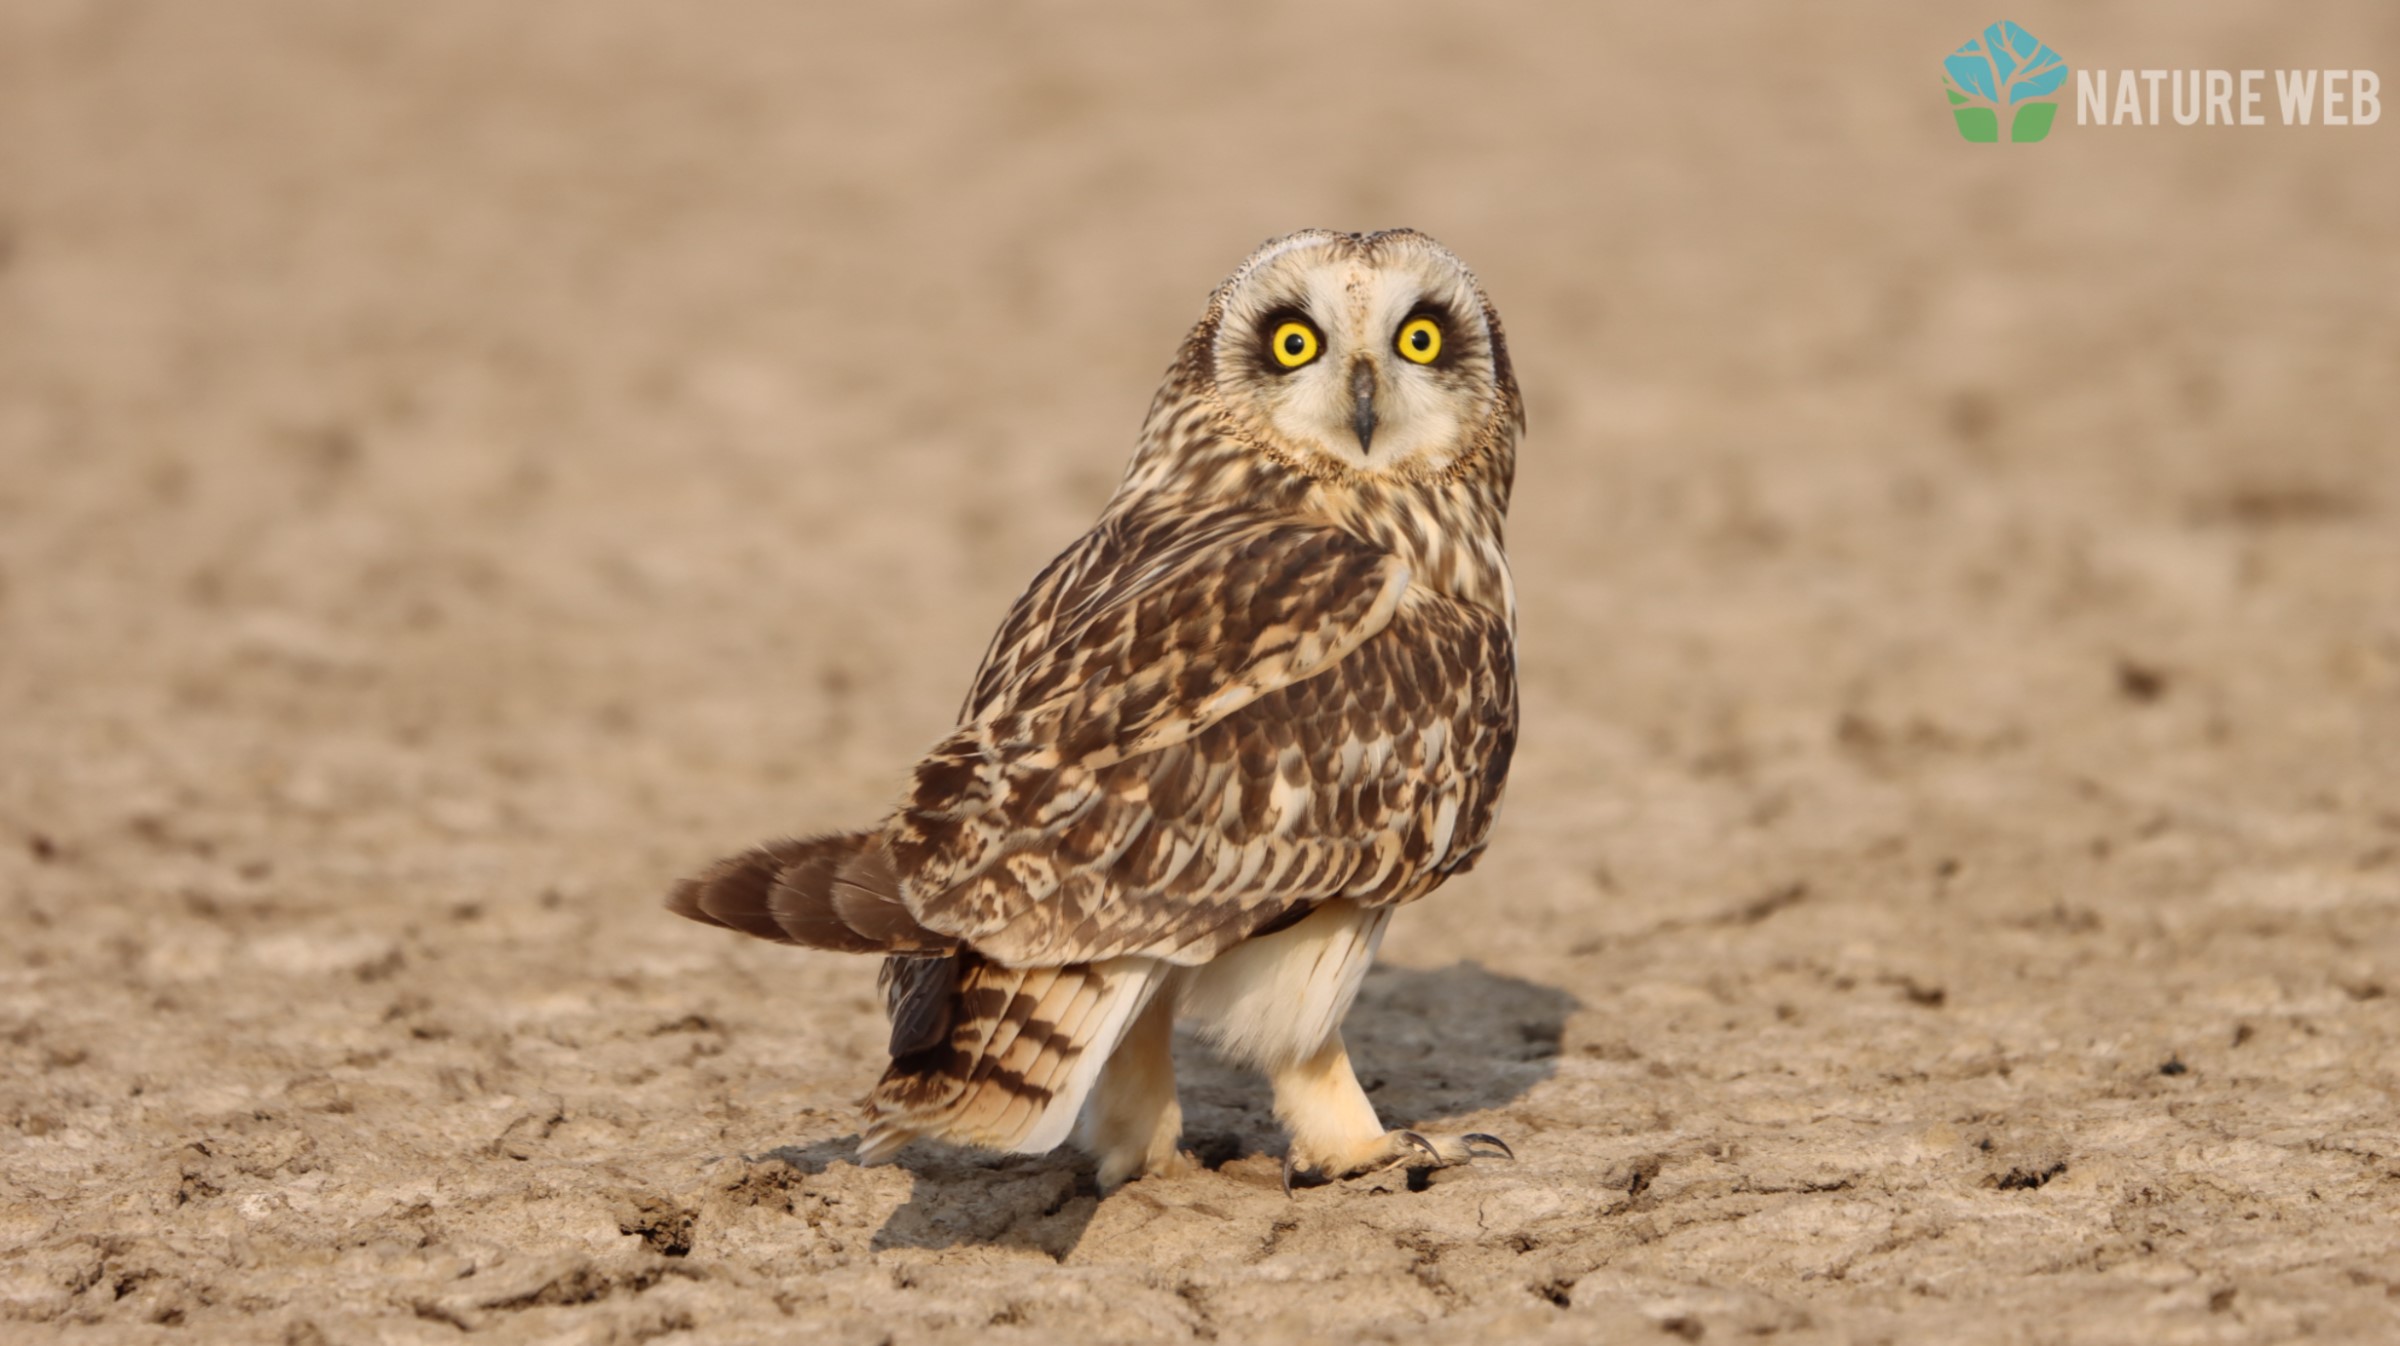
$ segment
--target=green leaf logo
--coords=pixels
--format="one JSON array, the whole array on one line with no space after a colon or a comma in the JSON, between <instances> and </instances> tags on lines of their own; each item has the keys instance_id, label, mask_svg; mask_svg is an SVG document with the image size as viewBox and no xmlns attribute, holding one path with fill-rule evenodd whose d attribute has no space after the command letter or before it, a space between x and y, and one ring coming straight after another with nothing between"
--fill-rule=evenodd
<instances>
[{"instance_id":1,"label":"green leaf logo","mask_svg":"<svg viewBox=\"0 0 2400 1346\"><path fill-rule=\"evenodd\" d=\"M1996 143L2004 137L2014 143L2034 143L2046 138L2057 114L2059 96L2070 71L2062 57L2019 25L2004 20L1992 25L1944 60L1945 89L1959 132L1968 142Z\"/></svg>"}]
</instances>

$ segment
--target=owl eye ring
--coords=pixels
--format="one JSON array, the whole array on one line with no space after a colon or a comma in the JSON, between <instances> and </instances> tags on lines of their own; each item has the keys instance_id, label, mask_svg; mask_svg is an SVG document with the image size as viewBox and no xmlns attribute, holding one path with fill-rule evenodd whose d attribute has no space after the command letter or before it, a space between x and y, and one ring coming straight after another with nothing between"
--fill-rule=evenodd
<instances>
[{"instance_id":1,"label":"owl eye ring","mask_svg":"<svg viewBox=\"0 0 2400 1346\"><path fill-rule=\"evenodd\" d=\"M1314 328L1305 322L1294 319L1281 322L1274 330L1268 342L1268 348L1275 362L1284 370L1297 369L1310 363L1321 353L1322 343Z\"/></svg>"},{"instance_id":2,"label":"owl eye ring","mask_svg":"<svg viewBox=\"0 0 2400 1346\"><path fill-rule=\"evenodd\" d=\"M1430 364L1440 355L1443 343L1440 325L1432 317L1420 316L1411 319L1402 325L1395 339L1395 348L1403 357L1417 364Z\"/></svg>"}]
</instances>

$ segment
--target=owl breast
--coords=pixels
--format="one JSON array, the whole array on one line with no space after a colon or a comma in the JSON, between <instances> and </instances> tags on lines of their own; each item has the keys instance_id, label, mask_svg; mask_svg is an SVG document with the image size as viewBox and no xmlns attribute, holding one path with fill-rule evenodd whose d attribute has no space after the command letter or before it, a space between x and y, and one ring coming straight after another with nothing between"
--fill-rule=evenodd
<instances>
[{"instance_id":1,"label":"owl breast","mask_svg":"<svg viewBox=\"0 0 2400 1346\"><path fill-rule=\"evenodd\" d=\"M1333 523L1400 558L1410 569L1412 586L1484 609L1500 617L1512 633L1516 623L1516 603L1511 573L1505 556L1502 527L1505 503L1478 480L1462 477L1431 483L1322 484L1318 489L1318 506Z\"/></svg>"}]
</instances>

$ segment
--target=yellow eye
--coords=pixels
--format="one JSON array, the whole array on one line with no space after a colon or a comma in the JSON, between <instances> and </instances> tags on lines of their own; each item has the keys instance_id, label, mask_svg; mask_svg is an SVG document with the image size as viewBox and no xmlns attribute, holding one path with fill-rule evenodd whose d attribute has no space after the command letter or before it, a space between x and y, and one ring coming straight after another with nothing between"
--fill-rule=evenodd
<instances>
[{"instance_id":1,"label":"yellow eye","mask_svg":"<svg viewBox=\"0 0 2400 1346\"><path fill-rule=\"evenodd\" d=\"M1313 361L1320 352L1320 341L1314 329L1304 322L1293 320L1280 324L1273 333L1269 345L1275 361L1285 369L1296 369Z\"/></svg>"},{"instance_id":2,"label":"yellow eye","mask_svg":"<svg viewBox=\"0 0 2400 1346\"><path fill-rule=\"evenodd\" d=\"M1442 345L1442 337L1439 325L1433 318L1421 316L1410 320L1402 326L1396 340L1396 348L1403 357L1418 364L1429 364L1439 356Z\"/></svg>"}]
</instances>

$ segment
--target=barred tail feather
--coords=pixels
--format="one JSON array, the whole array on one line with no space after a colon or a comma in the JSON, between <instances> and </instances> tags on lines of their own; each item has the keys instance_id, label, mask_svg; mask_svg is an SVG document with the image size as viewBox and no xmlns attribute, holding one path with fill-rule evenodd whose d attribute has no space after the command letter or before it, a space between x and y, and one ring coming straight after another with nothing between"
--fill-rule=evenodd
<instances>
[{"instance_id":1,"label":"barred tail feather","mask_svg":"<svg viewBox=\"0 0 2400 1346\"><path fill-rule=\"evenodd\" d=\"M947 1042L896 1058L867 1100L868 1123L858 1151L862 1163L881 1162L920 1135L1023 1154L1050 1151L1067 1139L1103 1064L1173 969L1161 960L1133 957L1059 967L1009 968L963 953L959 955Z\"/></svg>"},{"instance_id":2,"label":"barred tail feather","mask_svg":"<svg viewBox=\"0 0 2400 1346\"><path fill-rule=\"evenodd\" d=\"M676 886L667 901L669 909L688 918L777 942L855 953L920 953L948 951L957 941L921 927L903 903L890 857L878 833L862 831L774 842L721 860Z\"/></svg>"}]
</instances>

